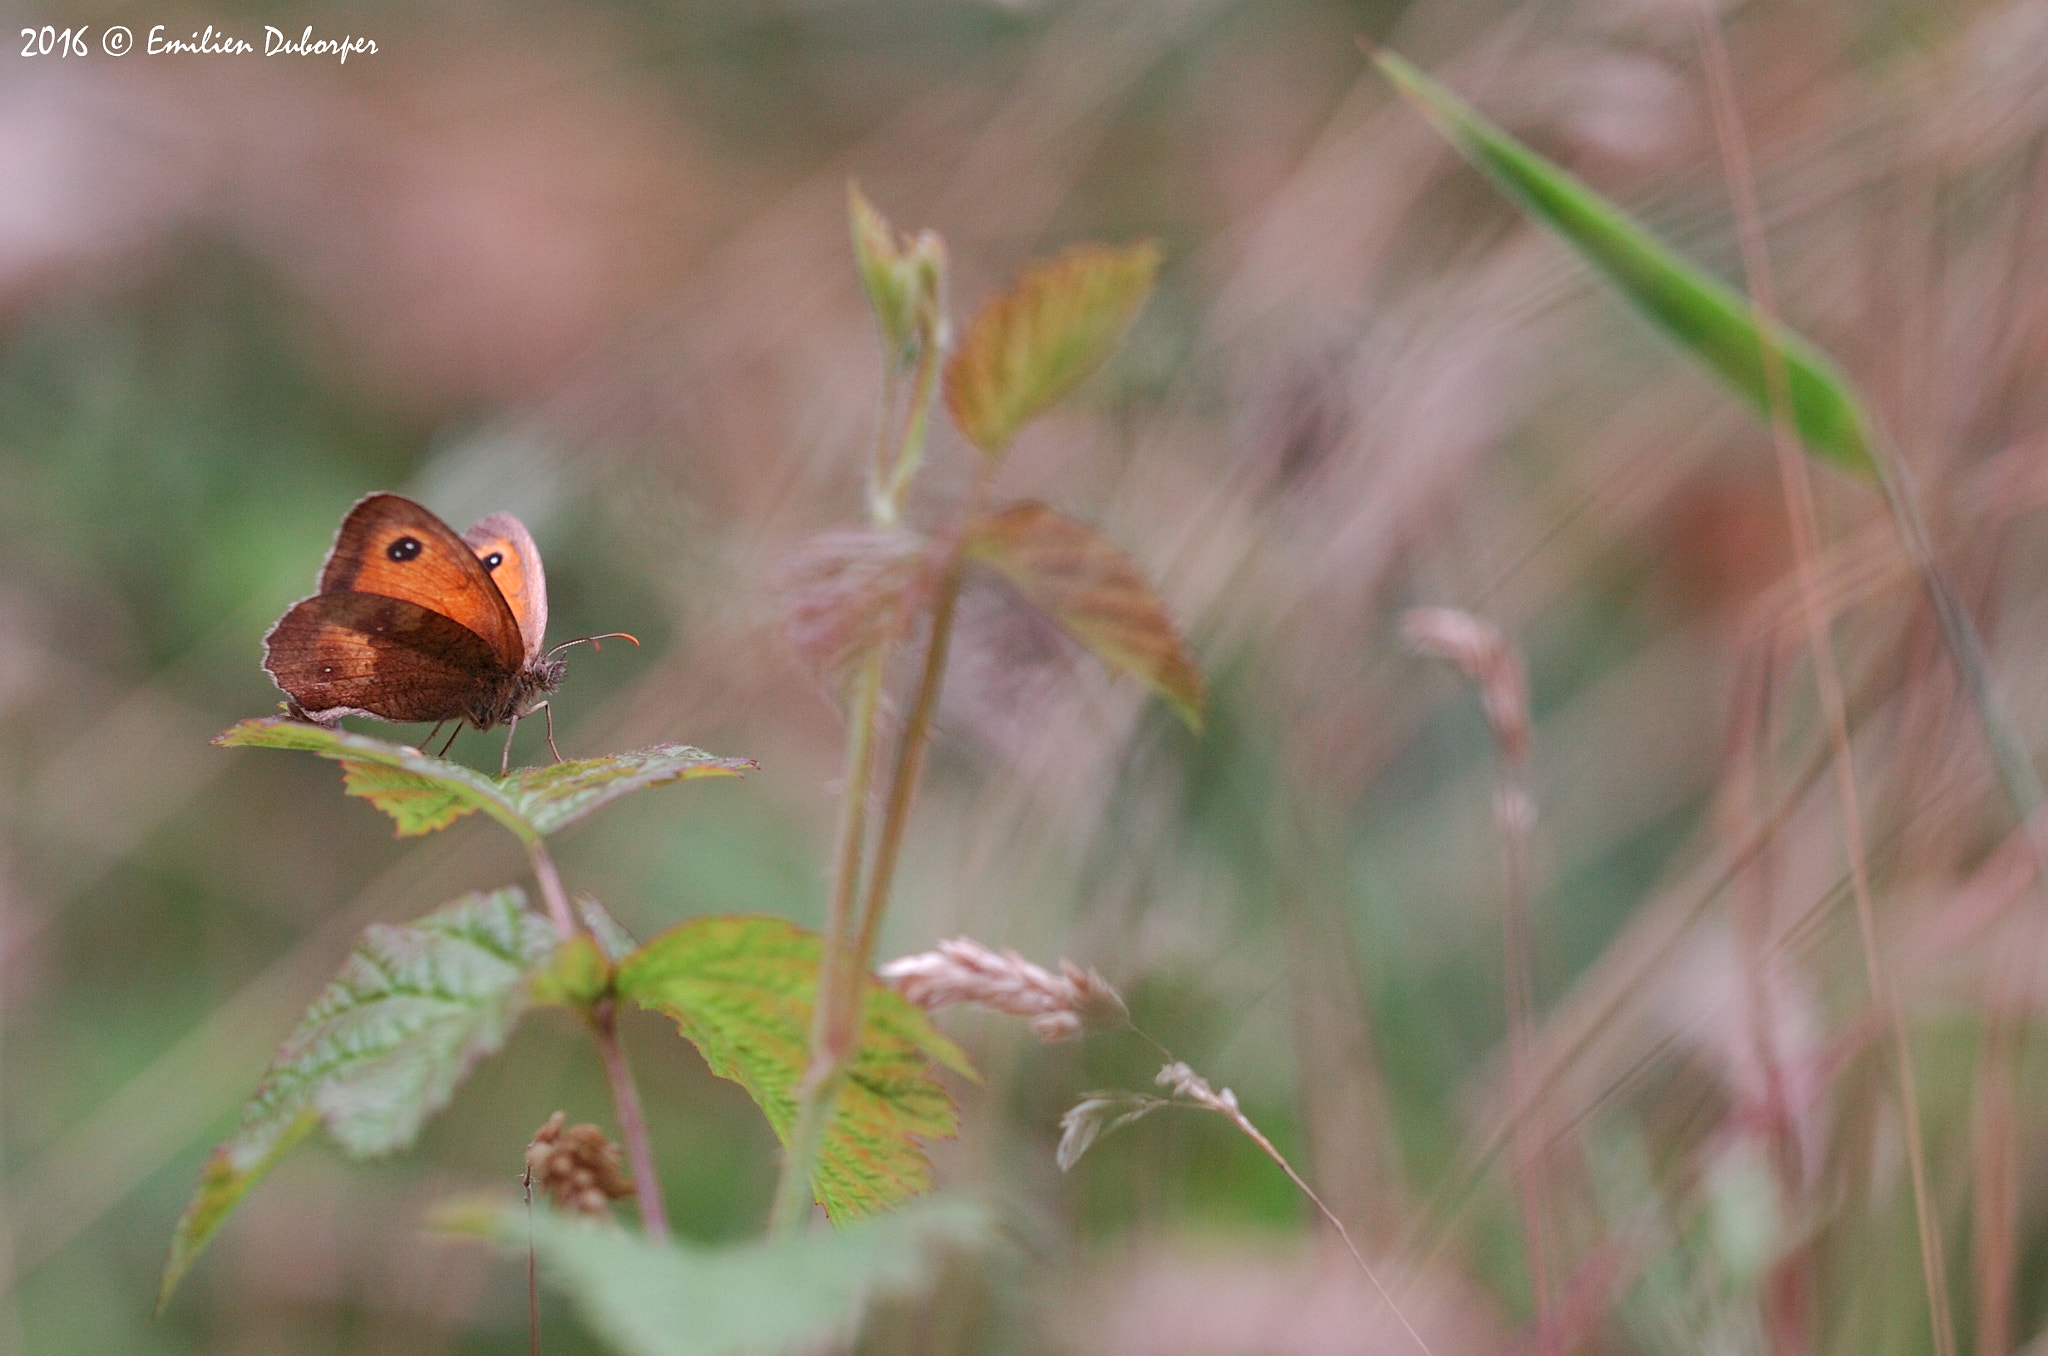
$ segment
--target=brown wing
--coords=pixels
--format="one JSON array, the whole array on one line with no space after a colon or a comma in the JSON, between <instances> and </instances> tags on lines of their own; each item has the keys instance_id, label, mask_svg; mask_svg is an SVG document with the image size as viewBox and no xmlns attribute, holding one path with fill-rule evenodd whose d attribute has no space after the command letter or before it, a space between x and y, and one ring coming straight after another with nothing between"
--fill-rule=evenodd
<instances>
[{"instance_id":1,"label":"brown wing","mask_svg":"<svg viewBox=\"0 0 2048 1356\"><path fill-rule=\"evenodd\" d=\"M318 581L319 593L353 592L411 601L456 623L480 637L506 669L518 669L526 651L516 618L489 574L464 541L431 512L415 502L394 494L373 494L358 502L344 519Z\"/></svg>"},{"instance_id":2,"label":"brown wing","mask_svg":"<svg viewBox=\"0 0 2048 1356\"><path fill-rule=\"evenodd\" d=\"M505 665L480 636L450 618L413 602L382 595L349 591L320 593L295 604L267 635L264 666L280 688L312 718L324 721L345 713L360 713L400 722L427 722L466 716L501 703L493 698L512 684L517 671Z\"/></svg>"},{"instance_id":3,"label":"brown wing","mask_svg":"<svg viewBox=\"0 0 2048 1356\"><path fill-rule=\"evenodd\" d=\"M478 558L512 611L523 640L524 663L530 667L541 655L548 616L546 587L541 558L532 537L518 518L501 511L480 520L462 538Z\"/></svg>"}]
</instances>

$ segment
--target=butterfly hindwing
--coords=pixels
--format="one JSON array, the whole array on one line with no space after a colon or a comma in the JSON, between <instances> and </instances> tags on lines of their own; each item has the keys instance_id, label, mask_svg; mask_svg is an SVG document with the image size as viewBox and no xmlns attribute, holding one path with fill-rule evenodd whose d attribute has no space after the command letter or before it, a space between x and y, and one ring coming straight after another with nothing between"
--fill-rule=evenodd
<instances>
[{"instance_id":1,"label":"butterfly hindwing","mask_svg":"<svg viewBox=\"0 0 2048 1356\"><path fill-rule=\"evenodd\" d=\"M400 722L427 722L468 716L495 703L515 680L517 668L504 664L480 635L447 616L408 600L373 593L341 591L320 593L295 604L266 636L265 669L309 717L324 721L345 713L360 713Z\"/></svg>"},{"instance_id":2,"label":"butterfly hindwing","mask_svg":"<svg viewBox=\"0 0 2048 1356\"><path fill-rule=\"evenodd\" d=\"M343 521L319 579L319 594L354 593L404 600L442 617L479 638L500 668L517 671L526 657L526 643L511 607L471 548L427 508L395 494L373 494L358 502Z\"/></svg>"},{"instance_id":3,"label":"butterfly hindwing","mask_svg":"<svg viewBox=\"0 0 2048 1356\"><path fill-rule=\"evenodd\" d=\"M479 521L461 538L481 562L511 610L522 638L524 663L532 665L542 653L548 616L546 585L540 554L531 536L519 519L501 511Z\"/></svg>"}]
</instances>

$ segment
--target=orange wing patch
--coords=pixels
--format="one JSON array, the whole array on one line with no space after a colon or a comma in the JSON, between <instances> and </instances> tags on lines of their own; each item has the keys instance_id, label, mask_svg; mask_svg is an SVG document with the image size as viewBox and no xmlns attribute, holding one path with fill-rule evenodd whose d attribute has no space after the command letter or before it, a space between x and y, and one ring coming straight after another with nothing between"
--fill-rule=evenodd
<instances>
[{"instance_id":1,"label":"orange wing patch","mask_svg":"<svg viewBox=\"0 0 2048 1356\"><path fill-rule=\"evenodd\" d=\"M499 512L482 519L464 534L463 541L470 547L509 606L522 637L524 662L530 666L541 656L548 617L546 586L540 554L527 528L512 514Z\"/></svg>"},{"instance_id":2,"label":"orange wing patch","mask_svg":"<svg viewBox=\"0 0 2048 1356\"><path fill-rule=\"evenodd\" d=\"M480 637L507 670L520 668L527 651L518 621L500 590L468 545L428 509L399 495L374 494L360 501L344 520L318 582L321 595L349 591L410 601L450 620Z\"/></svg>"}]
</instances>

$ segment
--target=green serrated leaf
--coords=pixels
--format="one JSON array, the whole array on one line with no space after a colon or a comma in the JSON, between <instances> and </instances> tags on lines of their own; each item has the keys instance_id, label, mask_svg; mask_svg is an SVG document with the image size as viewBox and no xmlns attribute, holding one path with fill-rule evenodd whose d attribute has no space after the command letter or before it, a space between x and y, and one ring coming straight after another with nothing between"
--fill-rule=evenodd
<instances>
[{"instance_id":1,"label":"green serrated leaf","mask_svg":"<svg viewBox=\"0 0 2048 1356\"><path fill-rule=\"evenodd\" d=\"M986 454L998 456L1024 424L1062 399L1111 355L1149 296L1161 260L1157 248L1147 243L1127 248L1080 246L1023 273L1009 289L984 305L945 368L944 387L948 408L966 437Z\"/></svg>"},{"instance_id":2,"label":"green serrated leaf","mask_svg":"<svg viewBox=\"0 0 2048 1356\"><path fill-rule=\"evenodd\" d=\"M1379 53L1376 64L1453 146L1533 217L1550 227L1648 316L1768 416L1771 407L1764 332L1745 297L1668 248L1631 217L1568 172L1533 151L1395 54ZM1782 325L1768 339L1782 356L1796 427L1809 450L1864 478L1879 476L1870 448L1867 419L1851 385L1824 353Z\"/></svg>"},{"instance_id":3,"label":"green serrated leaf","mask_svg":"<svg viewBox=\"0 0 2048 1356\"><path fill-rule=\"evenodd\" d=\"M346 793L370 801L393 818L398 836L421 836L441 829L480 808L482 803L470 789L440 777L426 775L396 767L344 758L341 762Z\"/></svg>"},{"instance_id":4,"label":"green serrated leaf","mask_svg":"<svg viewBox=\"0 0 2048 1356\"><path fill-rule=\"evenodd\" d=\"M964 542L967 554L1003 575L1033 606L1112 670L1138 677L1168 701L1193 731L1200 732L1204 699L1203 681L1164 605L1136 562L1104 535L1039 503L1025 502L982 517L970 525Z\"/></svg>"},{"instance_id":5,"label":"green serrated leaf","mask_svg":"<svg viewBox=\"0 0 2048 1356\"><path fill-rule=\"evenodd\" d=\"M400 837L440 830L463 816L481 810L528 843L557 831L615 800L652 785L711 776L735 776L759 766L752 760L719 758L689 746L665 744L621 754L517 770L505 779L495 779L464 765L426 755L417 749L300 721L268 718L243 721L213 740L223 747L260 747L312 752L343 763L345 790L369 800L393 817Z\"/></svg>"},{"instance_id":6,"label":"green serrated leaf","mask_svg":"<svg viewBox=\"0 0 2048 1356\"><path fill-rule=\"evenodd\" d=\"M547 921L528 910L522 890L508 888L462 897L407 925L371 925L349 959L279 1048L256 1091L242 1109L239 1127L209 1158L196 1191L177 1227L158 1295L159 1308L239 1198L313 1125L322 1122L344 1150L358 1157L390 1152L410 1143L425 1120L444 1106L476 1062L499 1047L528 1003L525 981L554 955L557 937Z\"/></svg>"},{"instance_id":7,"label":"green serrated leaf","mask_svg":"<svg viewBox=\"0 0 2048 1356\"><path fill-rule=\"evenodd\" d=\"M622 996L671 1017L717 1075L740 1083L760 1106L785 1144L797 1117L797 1089L804 1071L821 948L818 936L776 917L740 916L696 919L653 939L619 966L615 989ZM871 985L866 999L861 1046L824 1138L813 1179L814 1193L836 1223L872 1214L930 1189L932 1168L919 1140L950 1137L957 1129L956 1107L931 1068L933 1061L972 1076L963 1052L931 1026L923 1012L879 984Z\"/></svg>"},{"instance_id":8,"label":"green serrated leaf","mask_svg":"<svg viewBox=\"0 0 2048 1356\"><path fill-rule=\"evenodd\" d=\"M987 1247L993 1233L987 1210L968 1199L937 1197L852 1227L721 1248L654 1243L634 1234L538 1208L531 1214L531 1239L550 1282L573 1298L583 1319L608 1347L626 1356L709 1356L842 1347L854 1335L866 1306L877 1298L911 1296L931 1287L946 1250ZM502 1247L524 1253L529 1236L527 1212L515 1205L497 1210L491 1232Z\"/></svg>"}]
</instances>

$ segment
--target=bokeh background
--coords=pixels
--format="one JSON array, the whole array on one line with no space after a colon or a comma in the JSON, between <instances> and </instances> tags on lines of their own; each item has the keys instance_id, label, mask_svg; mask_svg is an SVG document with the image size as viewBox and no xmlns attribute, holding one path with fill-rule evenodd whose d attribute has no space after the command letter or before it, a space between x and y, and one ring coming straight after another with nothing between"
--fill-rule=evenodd
<instances>
[{"instance_id":1,"label":"bokeh background","mask_svg":"<svg viewBox=\"0 0 2048 1356\"><path fill-rule=\"evenodd\" d=\"M1529 1349L1530 1272L1506 1161L1500 896L1489 737L1469 687L1400 644L1405 608L1447 603L1492 617L1527 653L1534 707L1536 1056L1554 1200L1545 1253L1576 1350L1917 1353L1933 1347L1886 1027L1869 1000L1767 433L1449 153L1362 60L1360 35L1393 44L1737 282L1735 235L1702 80L1696 0L670 0L192 6L7 6L5 23L369 35L374 58L0 58L0 1350L28 1353L524 1352L523 1268L421 1232L435 1201L515 1180L525 1139L553 1109L610 1124L590 1047L560 1014L537 1014L405 1156L363 1166L309 1143L252 1193L159 1321L148 1315L172 1220L271 1050L362 929L522 875L515 844L484 822L405 842L315 759L208 747L209 735L274 706L258 640L311 580L342 511L370 489L411 493L456 524L505 508L530 523L546 556L557 636L625 628L647 645L578 652L555 711L571 756L670 738L762 762L751 779L650 792L566 837L562 868L642 936L706 911L821 918L843 732L834 706L783 645L765 580L795 541L858 516L881 364L845 243L845 184L949 242L957 318L1027 260L1081 239L1160 241L1163 285L1115 365L1020 441L999 489L1048 499L1126 543L1170 599L1215 689L1200 740L984 583L971 590L884 954L958 934L1102 968L1149 1028L1242 1102L1324 1192L1439 1355ZM2047 744L2048 5L2036 0L1760 0L1720 7L1786 313L1851 371L1923 484L1945 563L1976 610L2023 727ZM1882 948L1912 1029L1938 1236L1961 1351L2048 1351L2048 1118L2042 1069L2043 904L1925 606L1872 491L1822 470L1823 575L1853 717ZM1219 1118L1163 1113L1104 1142L1068 1176L1053 1167L1058 1115L1086 1089L1148 1085L1157 1055L1112 1039L1046 1049L1010 1021L949 1017L984 1071L939 1176L1001 1201L1009 1244L870 1331L873 1350L1280 1355L1405 1350L1399 1328L1282 1176ZM755 1234L772 1190L774 1143L751 1105L654 1019L627 1024L679 1230L709 1242ZM947 523L973 454L941 433L918 519ZM548 1351L597 1349L551 1297Z\"/></svg>"}]
</instances>

